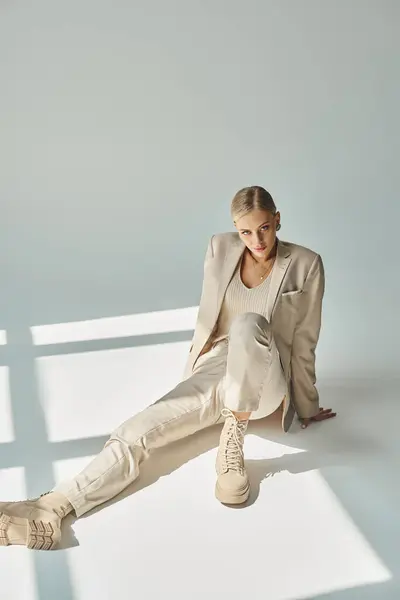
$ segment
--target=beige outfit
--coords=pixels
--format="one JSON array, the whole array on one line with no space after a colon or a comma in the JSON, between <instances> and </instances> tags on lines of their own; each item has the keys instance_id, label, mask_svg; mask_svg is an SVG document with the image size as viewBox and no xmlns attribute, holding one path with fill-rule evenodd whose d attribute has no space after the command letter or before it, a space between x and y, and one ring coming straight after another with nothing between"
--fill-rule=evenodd
<instances>
[{"instance_id":1,"label":"beige outfit","mask_svg":"<svg viewBox=\"0 0 400 600\"><path fill-rule=\"evenodd\" d=\"M324 269L321 257L310 249L294 244L278 240L277 255L262 313L271 325L273 337L280 356L288 391L285 399L282 420L283 431L288 431L293 420L295 413L304 418L315 416L319 411L319 395L316 387L315 360L315 352L320 333L322 306L325 284ZM205 259L203 283L199 309L191 348L184 372L184 377L189 377L202 351L214 337L218 324L218 319L226 290L245 249L245 245L237 232L230 232L213 235L209 242Z\"/></svg>"},{"instance_id":2,"label":"beige outfit","mask_svg":"<svg viewBox=\"0 0 400 600\"><path fill-rule=\"evenodd\" d=\"M285 394L283 428L287 430L294 413L292 402L296 403L300 416L311 416L318 412L318 396L314 387L314 350L318 337L323 285L322 263L318 255L304 248L279 242L277 258L269 280L250 290L241 283L239 265L245 246L236 233L214 235L210 242L205 262L203 288L191 351L185 368L183 380L162 398L125 422L113 432L100 454L75 478L57 485L54 490L67 498L79 516L118 494L137 478L140 464L150 451L224 420L221 414L223 408L243 412L252 411L254 419L269 414L278 408ZM285 300L279 312L274 310L282 286ZM210 344L212 350L199 356L206 343ZM274 321L270 322L271 314L281 329L280 333L275 332ZM299 378L294 386L290 374ZM295 347L301 353L296 357L292 352Z\"/></svg>"}]
</instances>

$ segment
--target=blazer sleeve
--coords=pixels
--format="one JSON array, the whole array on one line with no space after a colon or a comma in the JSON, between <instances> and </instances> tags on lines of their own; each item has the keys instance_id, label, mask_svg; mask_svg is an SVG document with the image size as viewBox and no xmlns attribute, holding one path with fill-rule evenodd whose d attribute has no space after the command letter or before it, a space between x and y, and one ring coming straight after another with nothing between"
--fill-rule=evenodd
<instances>
[{"instance_id":1,"label":"blazer sleeve","mask_svg":"<svg viewBox=\"0 0 400 600\"><path fill-rule=\"evenodd\" d=\"M205 255L203 269L203 273L205 274L206 267L209 260L214 257L213 243L214 235L212 235L208 243ZM203 279L200 301L199 307L200 306L205 295L204 276ZM192 342L189 352L190 353L193 347L193 343Z\"/></svg>"},{"instance_id":2,"label":"blazer sleeve","mask_svg":"<svg viewBox=\"0 0 400 600\"><path fill-rule=\"evenodd\" d=\"M291 369L291 396L298 416L302 418L310 418L319 413L319 395L316 387L315 360L315 352L321 328L322 302L325 289L325 279L323 263L321 257L317 255L308 273L303 289L303 294L292 346Z\"/></svg>"}]
</instances>

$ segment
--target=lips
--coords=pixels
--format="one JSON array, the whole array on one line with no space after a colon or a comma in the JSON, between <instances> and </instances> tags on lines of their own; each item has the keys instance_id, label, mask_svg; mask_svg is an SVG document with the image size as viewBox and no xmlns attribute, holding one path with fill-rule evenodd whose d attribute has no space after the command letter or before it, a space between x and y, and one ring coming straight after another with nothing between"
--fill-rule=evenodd
<instances>
[{"instance_id":1,"label":"lips","mask_svg":"<svg viewBox=\"0 0 400 600\"><path fill-rule=\"evenodd\" d=\"M265 247L256 247L255 250L257 251L261 251L265 249Z\"/></svg>"}]
</instances>

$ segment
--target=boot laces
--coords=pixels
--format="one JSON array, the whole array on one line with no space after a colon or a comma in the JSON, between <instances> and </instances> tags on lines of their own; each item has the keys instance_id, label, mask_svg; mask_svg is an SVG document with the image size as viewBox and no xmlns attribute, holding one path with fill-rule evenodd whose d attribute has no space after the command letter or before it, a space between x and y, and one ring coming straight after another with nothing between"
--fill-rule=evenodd
<instances>
[{"instance_id":1,"label":"boot laces","mask_svg":"<svg viewBox=\"0 0 400 600\"><path fill-rule=\"evenodd\" d=\"M232 470L243 473L244 467L244 450L243 452L244 437L247 427L248 421L238 421L231 410L225 408L221 411L221 415L229 418L229 424L226 433L225 432L226 437L223 454L223 468L226 470Z\"/></svg>"}]
</instances>

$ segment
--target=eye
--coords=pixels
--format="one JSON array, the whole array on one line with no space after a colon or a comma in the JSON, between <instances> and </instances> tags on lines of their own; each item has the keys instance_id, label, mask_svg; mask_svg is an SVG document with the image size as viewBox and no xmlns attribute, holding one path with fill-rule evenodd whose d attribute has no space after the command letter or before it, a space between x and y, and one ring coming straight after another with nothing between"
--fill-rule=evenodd
<instances>
[{"instance_id":1,"label":"eye","mask_svg":"<svg viewBox=\"0 0 400 600\"><path fill-rule=\"evenodd\" d=\"M267 230L271 227L269 225L265 225L260 228L262 230ZM247 230L241 231L242 235L246 235L251 232Z\"/></svg>"}]
</instances>

